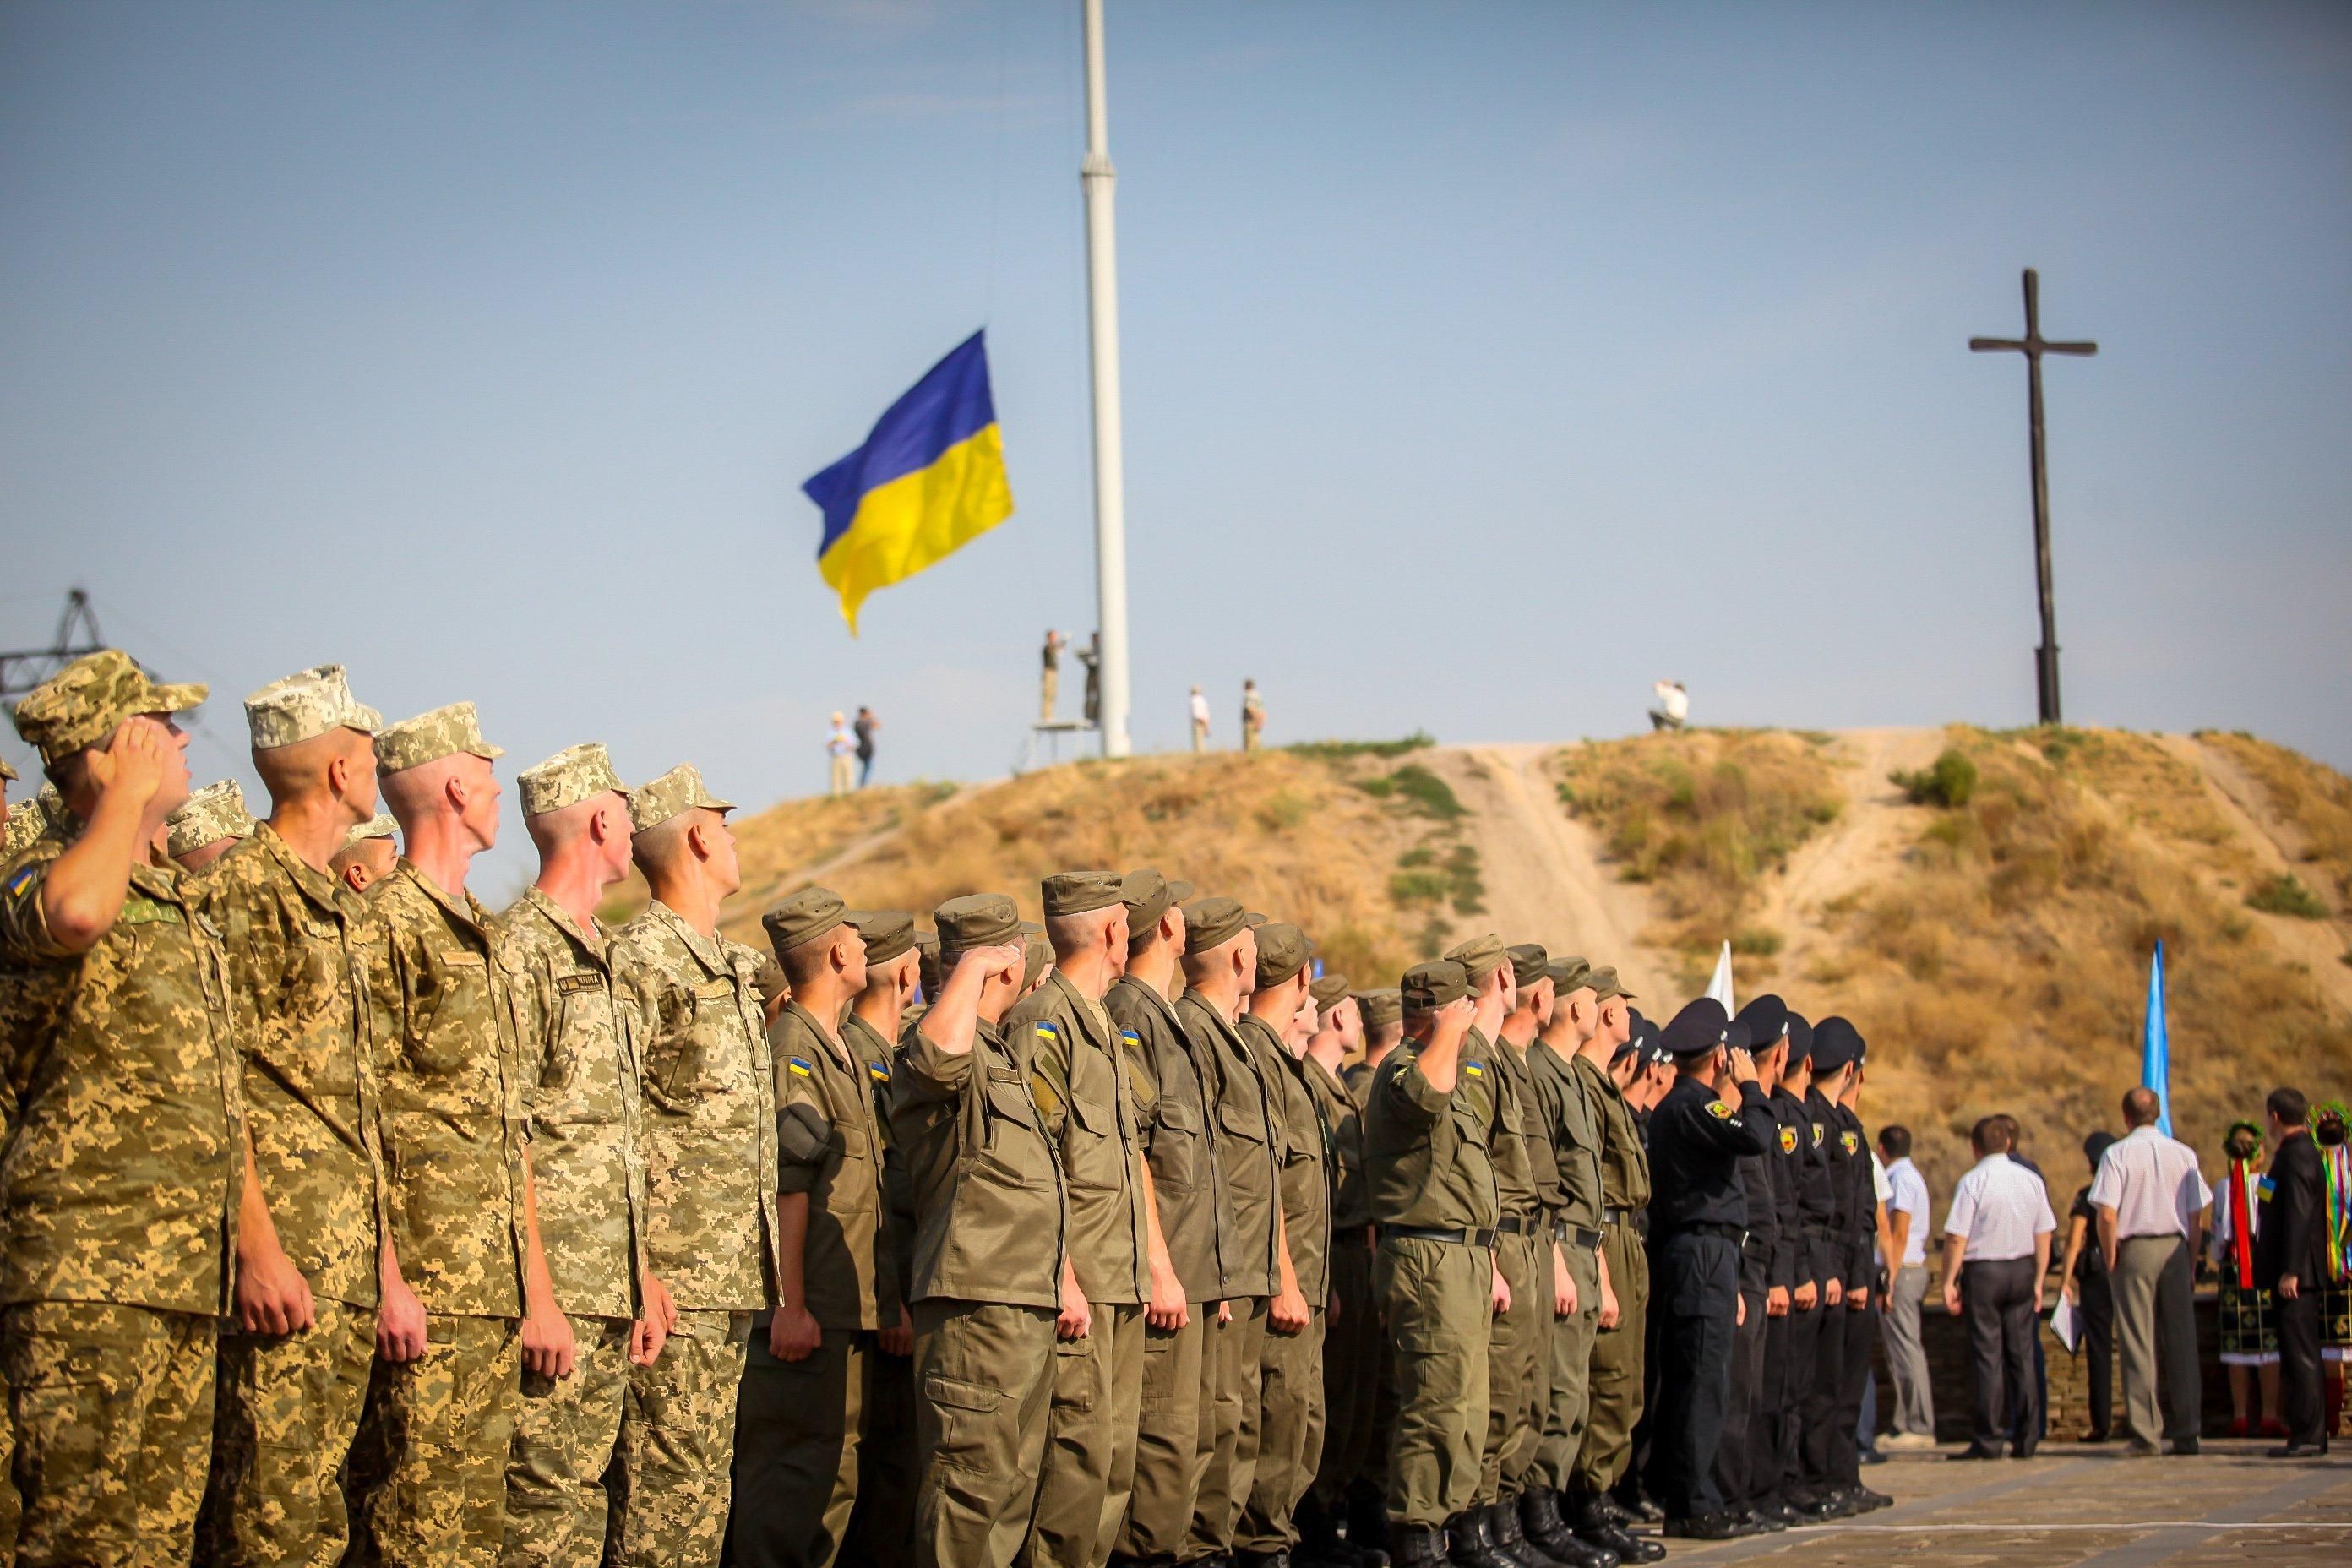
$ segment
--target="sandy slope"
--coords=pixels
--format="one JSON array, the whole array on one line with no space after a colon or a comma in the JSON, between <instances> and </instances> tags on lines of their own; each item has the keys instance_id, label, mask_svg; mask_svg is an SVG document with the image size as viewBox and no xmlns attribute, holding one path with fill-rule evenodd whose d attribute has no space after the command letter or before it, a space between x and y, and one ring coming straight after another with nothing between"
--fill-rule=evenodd
<instances>
[{"instance_id":1,"label":"sandy slope","mask_svg":"<svg viewBox=\"0 0 2352 1568\"><path fill-rule=\"evenodd\" d=\"M1927 728L1886 728L1842 731L1833 755L1842 767L1847 800L1838 817L1791 853L1787 867L1766 880L1758 923L1780 931L1786 940L1777 967L1781 975L1800 975L1825 933L1821 916L1825 906L1864 887L1902 853L1929 816L1926 808L1910 805L1887 777L1895 770L1917 770L1930 764L1942 746L1943 731Z\"/></svg>"}]
</instances>

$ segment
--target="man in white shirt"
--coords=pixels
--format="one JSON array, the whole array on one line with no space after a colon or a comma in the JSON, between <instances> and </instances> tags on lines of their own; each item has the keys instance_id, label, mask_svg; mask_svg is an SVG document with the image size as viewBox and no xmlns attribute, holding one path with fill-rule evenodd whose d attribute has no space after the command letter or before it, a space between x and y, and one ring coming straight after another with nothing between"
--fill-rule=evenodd
<instances>
[{"instance_id":1,"label":"man in white shirt","mask_svg":"<svg viewBox=\"0 0 2352 1568\"><path fill-rule=\"evenodd\" d=\"M832 714L832 730L825 745L829 762L829 794L834 796L847 795L855 786L851 761L857 745L846 727L845 713L836 711Z\"/></svg>"},{"instance_id":2,"label":"man in white shirt","mask_svg":"<svg viewBox=\"0 0 2352 1568\"><path fill-rule=\"evenodd\" d=\"M1882 1335L1895 1396L1892 1432L1880 1444L1892 1451L1919 1451L1935 1447L1935 1422L1930 1376L1921 1333L1921 1310L1928 1279L1924 1251L1930 1226L1928 1189L1910 1156L1912 1138L1908 1128L1889 1124L1878 1136L1889 1192L1885 1204L1893 1260L1887 1267L1891 1284Z\"/></svg>"},{"instance_id":3,"label":"man in white shirt","mask_svg":"<svg viewBox=\"0 0 2352 1568\"><path fill-rule=\"evenodd\" d=\"M1654 684L1654 691L1658 700L1658 706L1649 711L1654 730L1682 730L1686 726L1688 709L1688 697L1683 683L1674 679L1661 679Z\"/></svg>"},{"instance_id":4,"label":"man in white shirt","mask_svg":"<svg viewBox=\"0 0 2352 1568\"><path fill-rule=\"evenodd\" d=\"M1195 753L1205 752L1208 748L1210 720L1210 709L1202 687L1196 684L1191 688L1189 700L1192 748Z\"/></svg>"},{"instance_id":5,"label":"man in white shirt","mask_svg":"<svg viewBox=\"0 0 2352 1568\"><path fill-rule=\"evenodd\" d=\"M1973 1441L1959 1459L2000 1458L2004 1433L2010 1429L2008 1398L2016 1392L2029 1406L2017 1428L2025 1435L2012 1450L2018 1458L2032 1457L2042 1422L2034 1363L2035 1334L2055 1223L2043 1184L2031 1169L2009 1158L2014 1140L2004 1117L1981 1119L1971 1131L1971 1145L1979 1161L1957 1184L1947 1222L1942 1292L1948 1311L1958 1316L1965 1300L1971 1353L1975 1405Z\"/></svg>"},{"instance_id":6,"label":"man in white shirt","mask_svg":"<svg viewBox=\"0 0 2352 1568\"><path fill-rule=\"evenodd\" d=\"M2193 1313L2193 1263L2211 1195L2192 1149L2158 1130L2161 1103L2154 1090L2144 1087L2128 1091L2121 1105L2129 1133L2104 1153L2089 1194L2102 1250L2113 1285L2116 1331L2121 1348L2129 1458L2158 1454L2160 1435L2177 1454L2195 1455L2201 1425L2201 1378Z\"/></svg>"}]
</instances>

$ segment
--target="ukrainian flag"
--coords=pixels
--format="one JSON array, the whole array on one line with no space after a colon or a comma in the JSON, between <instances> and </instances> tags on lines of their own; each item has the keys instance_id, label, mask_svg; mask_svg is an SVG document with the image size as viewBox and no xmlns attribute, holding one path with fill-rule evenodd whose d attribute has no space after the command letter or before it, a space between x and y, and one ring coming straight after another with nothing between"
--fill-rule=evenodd
<instances>
[{"instance_id":1,"label":"ukrainian flag","mask_svg":"<svg viewBox=\"0 0 2352 1568\"><path fill-rule=\"evenodd\" d=\"M854 637L859 605L869 594L921 572L1009 517L1013 509L990 387L983 331L976 332L934 366L879 418L864 445L807 480L802 488L824 514L818 558L822 576L836 593Z\"/></svg>"}]
</instances>

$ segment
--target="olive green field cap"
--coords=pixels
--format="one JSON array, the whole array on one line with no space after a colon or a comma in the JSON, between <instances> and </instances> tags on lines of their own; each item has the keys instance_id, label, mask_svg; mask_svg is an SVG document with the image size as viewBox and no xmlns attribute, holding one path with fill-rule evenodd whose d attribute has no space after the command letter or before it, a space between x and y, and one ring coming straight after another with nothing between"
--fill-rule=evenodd
<instances>
[{"instance_id":1,"label":"olive green field cap","mask_svg":"<svg viewBox=\"0 0 2352 1568\"><path fill-rule=\"evenodd\" d=\"M453 703L407 719L379 731L376 739L377 767L380 773L401 772L463 752L489 761L503 755L503 749L488 743L481 735L476 704L469 700Z\"/></svg>"},{"instance_id":2,"label":"olive green field cap","mask_svg":"<svg viewBox=\"0 0 2352 1568\"><path fill-rule=\"evenodd\" d=\"M1444 960L1459 963L1465 970L1469 984L1474 988L1481 987L1507 960L1507 950L1499 935L1488 933L1459 942L1443 955Z\"/></svg>"},{"instance_id":3,"label":"olive green field cap","mask_svg":"<svg viewBox=\"0 0 2352 1568\"><path fill-rule=\"evenodd\" d=\"M159 684L152 680L130 656L117 649L103 649L78 658L28 693L15 708L12 718L20 738L38 751L47 765L106 741L125 720L143 714L181 712L203 703L209 689L202 683Z\"/></svg>"},{"instance_id":4,"label":"olive green field cap","mask_svg":"<svg viewBox=\"0 0 2352 1568\"><path fill-rule=\"evenodd\" d=\"M1549 954L1539 944L1524 943L1511 946L1507 952L1513 967L1516 984L1522 991L1549 977Z\"/></svg>"},{"instance_id":5,"label":"olive green field cap","mask_svg":"<svg viewBox=\"0 0 2352 1568\"><path fill-rule=\"evenodd\" d=\"M633 827L643 834L688 810L709 809L725 813L735 809L734 804L709 794L698 770L692 763L681 763L631 793L630 806Z\"/></svg>"},{"instance_id":6,"label":"olive green field cap","mask_svg":"<svg viewBox=\"0 0 2352 1568\"><path fill-rule=\"evenodd\" d=\"M1349 994L1349 984L1347 975L1328 972L1310 984L1310 994L1318 1009L1326 1012Z\"/></svg>"},{"instance_id":7,"label":"olive green field cap","mask_svg":"<svg viewBox=\"0 0 2352 1568\"><path fill-rule=\"evenodd\" d=\"M1464 999L1471 994L1467 973L1460 963L1444 959L1418 963L1406 971L1400 984L1401 1006L1411 1011L1430 1011Z\"/></svg>"},{"instance_id":8,"label":"olive green field cap","mask_svg":"<svg viewBox=\"0 0 2352 1568\"><path fill-rule=\"evenodd\" d=\"M952 899L939 906L934 914L942 966L949 966L968 949L998 946L1011 942L1024 932L1013 899L1004 894L972 894Z\"/></svg>"},{"instance_id":9,"label":"olive green field cap","mask_svg":"<svg viewBox=\"0 0 2352 1568\"><path fill-rule=\"evenodd\" d=\"M1588 962L1579 955L1551 960L1547 971L1554 983L1556 993L1562 996L1590 984L1591 970Z\"/></svg>"},{"instance_id":10,"label":"olive green field cap","mask_svg":"<svg viewBox=\"0 0 2352 1568\"><path fill-rule=\"evenodd\" d=\"M1586 983L1594 990L1597 1001L1605 1001L1613 997L1621 997L1630 1001L1635 999L1634 994L1623 989L1620 982L1616 969L1611 965L1592 969Z\"/></svg>"},{"instance_id":11,"label":"olive green field cap","mask_svg":"<svg viewBox=\"0 0 2352 1568\"><path fill-rule=\"evenodd\" d=\"M1050 919L1087 913L1124 903L1123 879L1119 873L1109 871L1078 871L1059 873L1045 878L1040 882L1045 914Z\"/></svg>"},{"instance_id":12,"label":"olive green field cap","mask_svg":"<svg viewBox=\"0 0 2352 1568\"><path fill-rule=\"evenodd\" d=\"M380 812L367 822L357 825L348 832L341 848L347 849L369 839L381 838L395 838L398 833L398 823L390 814Z\"/></svg>"},{"instance_id":13,"label":"olive green field cap","mask_svg":"<svg viewBox=\"0 0 2352 1568\"><path fill-rule=\"evenodd\" d=\"M1257 989L1264 990L1286 983L1303 969L1313 953L1311 944L1298 927L1284 921L1269 921L1256 929L1257 949L1255 974Z\"/></svg>"},{"instance_id":14,"label":"olive green field cap","mask_svg":"<svg viewBox=\"0 0 2352 1568\"><path fill-rule=\"evenodd\" d=\"M1364 1026L1368 1031L1401 1022L1402 1005L1401 990L1391 987L1356 994L1356 997Z\"/></svg>"},{"instance_id":15,"label":"olive green field cap","mask_svg":"<svg viewBox=\"0 0 2352 1568\"><path fill-rule=\"evenodd\" d=\"M935 931L916 930L913 936L914 945L920 955L921 984L926 999L935 999L941 982L941 946L940 937Z\"/></svg>"},{"instance_id":16,"label":"olive green field cap","mask_svg":"<svg viewBox=\"0 0 2352 1568\"><path fill-rule=\"evenodd\" d=\"M1193 894L1192 884L1181 880L1170 881L1155 869L1146 868L1129 872L1121 880L1121 896L1129 910L1130 932L1139 931L1156 925L1171 905L1180 905Z\"/></svg>"},{"instance_id":17,"label":"olive green field cap","mask_svg":"<svg viewBox=\"0 0 2352 1568\"><path fill-rule=\"evenodd\" d=\"M359 703L350 690L344 666L330 664L311 668L268 684L245 697L244 703L251 746L259 751L295 744L341 727L373 734L385 728L381 711Z\"/></svg>"},{"instance_id":18,"label":"olive green field cap","mask_svg":"<svg viewBox=\"0 0 2352 1568\"><path fill-rule=\"evenodd\" d=\"M1186 953L1197 954L1210 951L1234 938L1248 928L1245 912L1236 900L1223 896L1206 896L1181 905L1187 921Z\"/></svg>"},{"instance_id":19,"label":"olive green field cap","mask_svg":"<svg viewBox=\"0 0 2352 1568\"><path fill-rule=\"evenodd\" d=\"M238 783L226 779L192 793L187 801L167 816L167 854L176 858L225 838L246 838L255 833L257 825L247 810Z\"/></svg>"},{"instance_id":20,"label":"olive green field cap","mask_svg":"<svg viewBox=\"0 0 2352 1568\"><path fill-rule=\"evenodd\" d=\"M789 996L791 988L789 980L777 959L771 954L761 956L753 978L754 986L761 997L763 1007L772 1005L780 997Z\"/></svg>"},{"instance_id":21,"label":"olive green field cap","mask_svg":"<svg viewBox=\"0 0 2352 1568\"><path fill-rule=\"evenodd\" d=\"M825 936L845 923L855 924L855 915L839 895L821 887L809 887L793 893L767 910L761 919L774 952L779 955Z\"/></svg>"},{"instance_id":22,"label":"olive green field cap","mask_svg":"<svg viewBox=\"0 0 2352 1568\"><path fill-rule=\"evenodd\" d=\"M864 940L866 959L869 966L889 963L915 949L915 921L910 912L894 911L854 911L847 921Z\"/></svg>"},{"instance_id":23,"label":"olive green field cap","mask_svg":"<svg viewBox=\"0 0 2352 1568\"><path fill-rule=\"evenodd\" d=\"M1254 930L1269 922L1269 917L1259 911L1246 911L1244 916L1244 923Z\"/></svg>"},{"instance_id":24,"label":"olive green field cap","mask_svg":"<svg viewBox=\"0 0 2352 1568\"><path fill-rule=\"evenodd\" d=\"M1031 929L1031 922L1024 922L1024 965L1021 987L1024 993L1037 984L1055 957L1053 948L1041 932Z\"/></svg>"},{"instance_id":25,"label":"olive green field cap","mask_svg":"<svg viewBox=\"0 0 2352 1568\"><path fill-rule=\"evenodd\" d=\"M610 792L627 797L630 793L614 770L604 744L589 742L565 749L517 776L522 812L527 816L545 815Z\"/></svg>"}]
</instances>

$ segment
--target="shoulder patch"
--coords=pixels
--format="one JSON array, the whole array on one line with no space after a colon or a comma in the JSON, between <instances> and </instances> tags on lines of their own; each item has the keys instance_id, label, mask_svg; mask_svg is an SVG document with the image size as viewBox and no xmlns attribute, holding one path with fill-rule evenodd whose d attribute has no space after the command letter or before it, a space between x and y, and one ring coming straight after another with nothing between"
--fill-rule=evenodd
<instances>
[{"instance_id":1,"label":"shoulder patch","mask_svg":"<svg viewBox=\"0 0 2352 1568\"><path fill-rule=\"evenodd\" d=\"M890 1081L891 1070L887 1063L870 1061L866 1064L869 1078L875 1082L886 1084Z\"/></svg>"},{"instance_id":2,"label":"shoulder patch","mask_svg":"<svg viewBox=\"0 0 2352 1568\"><path fill-rule=\"evenodd\" d=\"M1718 1099L1707 1101L1706 1110L1708 1113L1719 1120L1729 1120L1732 1115L1730 1109L1725 1102Z\"/></svg>"},{"instance_id":3,"label":"shoulder patch","mask_svg":"<svg viewBox=\"0 0 2352 1568\"><path fill-rule=\"evenodd\" d=\"M26 865L22 867L7 879L5 890L6 895L13 898L20 894L34 879L37 869L37 865Z\"/></svg>"},{"instance_id":4,"label":"shoulder patch","mask_svg":"<svg viewBox=\"0 0 2352 1568\"><path fill-rule=\"evenodd\" d=\"M560 995L571 995L593 992L600 987L600 977L593 972L580 972L558 976L558 991Z\"/></svg>"},{"instance_id":5,"label":"shoulder patch","mask_svg":"<svg viewBox=\"0 0 2352 1568\"><path fill-rule=\"evenodd\" d=\"M1796 1130L1792 1127L1782 1127L1780 1131L1780 1145L1784 1154L1795 1152L1797 1145L1797 1138Z\"/></svg>"},{"instance_id":6,"label":"shoulder patch","mask_svg":"<svg viewBox=\"0 0 2352 1568\"><path fill-rule=\"evenodd\" d=\"M1852 1155L1856 1152L1858 1144L1857 1135L1853 1131L1846 1131L1842 1133L1842 1146L1847 1154Z\"/></svg>"},{"instance_id":7,"label":"shoulder patch","mask_svg":"<svg viewBox=\"0 0 2352 1568\"><path fill-rule=\"evenodd\" d=\"M1462 1069L1465 1074L1473 1077L1483 1077L1485 1070L1484 1063L1475 1060L1464 1062Z\"/></svg>"},{"instance_id":8,"label":"shoulder patch","mask_svg":"<svg viewBox=\"0 0 2352 1568\"><path fill-rule=\"evenodd\" d=\"M1134 1030L1121 1030L1120 1035L1121 1039L1129 1046L1140 1048L1142 1042L1139 1033Z\"/></svg>"},{"instance_id":9,"label":"shoulder patch","mask_svg":"<svg viewBox=\"0 0 2352 1568\"><path fill-rule=\"evenodd\" d=\"M1058 1042L1060 1036L1057 1026L1051 1020L1040 1019L1035 1026L1035 1034L1038 1038Z\"/></svg>"},{"instance_id":10,"label":"shoulder patch","mask_svg":"<svg viewBox=\"0 0 2352 1568\"><path fill-rule=\"evenodd\" d=\"M790 1071L795 1075L803 1078L813 1077L814 1071L813 1064L807 1060L796 1057L788 1058L787 1066Z\"/></svg>"},{"instance_id":11,"label":"shoulder patch","mask_svg":"<svg viewBox=\"0 0 2352 1568\"><path fill-rule=\"evenodd\" d=\"M2275 1190L2275 1182L2273 1176L2265 1174L2260 1177L2256 1184L2260 1200L2268 1201L2273 1196Z\"/></svg>"},{"instance_id":12,"label":"shoulder patch","mask_svg":"<svg viewBox=\"0 0 2352 1568\"><path fill-rule=\"evenodd\" d=\"M1811 1146L1816 1149L1822 1146L1824 1137L1825 1130L1823 1124L1818 1121L1811 1123Z\"/></svg>"}]
</instances>

